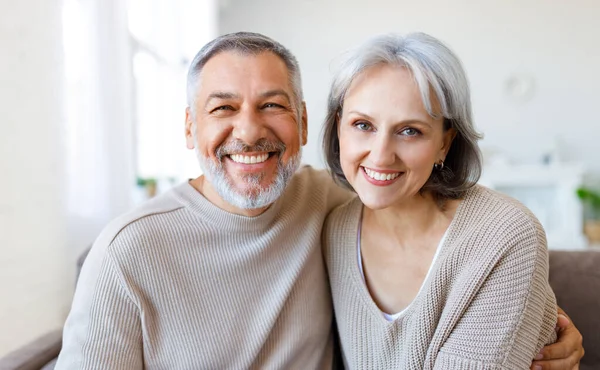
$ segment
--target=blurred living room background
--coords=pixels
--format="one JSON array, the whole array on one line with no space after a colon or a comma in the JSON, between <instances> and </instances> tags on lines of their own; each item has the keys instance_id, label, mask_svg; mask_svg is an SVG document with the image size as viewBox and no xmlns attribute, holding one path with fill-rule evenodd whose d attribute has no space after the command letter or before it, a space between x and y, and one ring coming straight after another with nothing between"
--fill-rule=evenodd
<instances>
[{"instance_id":1,"label":"blurred living room background","mask_svg":"<svg viewBox=\"0 0 600 370\"><path fill-rule=\"evenodd\" d=\"M193 153L184 148L185 76L189 63L201 46L217 35L237 31L256 31L272 37L290 48L300 62L309 117L309 142L304 151L304 163L323 168L319 142L331 74L337 59L345 50L378 33L424 31L445 41L462 59L470 80L476 125L486 138L481 142L486 166L481 183L515 196L533 210L547 230L550 249L597 249L600 213L600 116L598 110L600 94L600 2L593 0L554 1L536 0L435 0L424 2L396 0L35 0L0 1L0 357L48 331L61 328L68 313L75 285L77 257L88 248L108 221L175 184L200 174Z\"/></svg>"}]
</instances>

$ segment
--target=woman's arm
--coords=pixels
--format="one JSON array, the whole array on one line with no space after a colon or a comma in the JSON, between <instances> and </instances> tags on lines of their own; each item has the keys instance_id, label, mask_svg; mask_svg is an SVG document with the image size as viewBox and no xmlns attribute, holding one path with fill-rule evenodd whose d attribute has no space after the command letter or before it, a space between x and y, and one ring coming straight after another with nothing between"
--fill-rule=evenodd
<instances>
[{"instance_id":1,"label":"woman's arm","mask_svg":"<svg viewBox=\"0 0 600 370\"><path fill-rule=\"evenodd\" d=\"M524 228L522 224L509 234L501 236L504 240L501 248L491 248L490 253L496 249L500 255L474 295L439 351L435 364L435 369L528 369L534 358L545 344L554 342L556 338L555 327L557 316L557 308L555 298L548 281L548 255L544 232L540 224L532 220ZM472 268L483 268L481 265Z\"/></svg>"},{"instance_id":2,"label":"woman's arm","mask_svg":"<svg viewBox=\"0 0 600 370\"><path fill-rule=\"evenodd\" d=\"M559 306L558 311L558 320L557 324L558 338L557 342L553 344L544 347L536 357L536 361L532 363L531 370L574 370L579 369L579 364L585 352L582 343L583 339L581 334L564 311Z\"/></svg>"}]
</instances>

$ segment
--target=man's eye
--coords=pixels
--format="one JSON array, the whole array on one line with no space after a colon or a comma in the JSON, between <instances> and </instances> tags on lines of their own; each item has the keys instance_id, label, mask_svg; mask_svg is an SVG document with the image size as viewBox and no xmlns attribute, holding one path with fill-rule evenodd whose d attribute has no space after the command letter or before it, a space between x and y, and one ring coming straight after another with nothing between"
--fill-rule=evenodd
<instances>
[{"instance_id":1,"label":"man's eye","mask_svg":"<svg viewBox=\"0 0 600 370\"><path fill-rule=\"evenodd\" d=\"M211 112L211 113L213 112L229 110L234 110L232 109L234 108L229 105L224 105L214 108Z\"/></svg>"},{"instance_id":2,"label":"man's eye","mask_svg":"<svg viewBox=\"0 0 600 370\"><path fill-rule=\"evenodd\" d=\"M279 104L273 103L267 103L263 105L263 108L282 108L284 107Z\"/></svg>"}]
</instances>

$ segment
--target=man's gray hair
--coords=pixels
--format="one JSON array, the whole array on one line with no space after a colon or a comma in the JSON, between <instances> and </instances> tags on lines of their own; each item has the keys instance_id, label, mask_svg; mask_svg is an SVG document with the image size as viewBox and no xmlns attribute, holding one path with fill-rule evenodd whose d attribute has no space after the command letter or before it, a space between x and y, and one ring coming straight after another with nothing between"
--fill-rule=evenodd
<instances>
[{"instance_id":1,"label":"man's gray hair","mask_svg":"<svg viewBox=\"0 0 600 370\"><path fill-rule=\"evenodd\" d=\"M436 38L423 33L414 33L404 36L392 34L375 37L348 54L334 77L328 101L328 109L323 134L323 147L326 160L334 178L343 185L350 188L341 168L339 153L339 139L337 133L337 126L346 94L353 80L361 73L370 67L383 64L394 65L407 68L412 74L418 86L424 106L433 118L444 117L444 130L454 128L457 134L448 153L443 170L434 170L422 190L431 191L436 199L458 198L478 181L482 170L481 153L477 143L481 136L473 127L469 85L461 62L451 50ZM440 112L434 111L431 94L435 95L440 107Z\"/></svg>"},{"instance_id":2,"label":"man's gray hair","mask_svg":"<svg viewBox=\"0 0 600 370\"><path fill-rule=\"evenodd\" d=\"M266 52L271 52L278 56L285 64L288 70L290 83L294 94L293 99L294 108L300 117L302 113L302 105L303 97L300 68L297 59L286 47L274 40L261 34L248 32L238 32L220 36L205 45L196 55L190 65L187 77L187 102L193 114L195 111L195 97L197 93L199 78L203 67L212 57L222 52L231 51L235 51L247 55L256 55Z\"/></svg>"}]
</instances>

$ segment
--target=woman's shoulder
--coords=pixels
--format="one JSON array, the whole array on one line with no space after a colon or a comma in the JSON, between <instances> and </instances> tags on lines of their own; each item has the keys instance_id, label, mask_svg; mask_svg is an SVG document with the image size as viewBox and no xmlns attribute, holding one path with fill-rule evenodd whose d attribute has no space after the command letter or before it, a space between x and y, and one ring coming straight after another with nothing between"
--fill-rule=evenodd
<instances>
[{"instance_id":1,"label":"woman's shoulder","mask_svg":"<svg viewBox=\"0 0 600 370\"><path fill-rule=\"evenodd\" d=\"M354 243L356 239L362 212L363 205L358 196L353 196L352 198L334 209L327 217L324 225L322 238L325 249L327 250L329 245L336 244L336 245L350 243Z\"/></svg>"},{"instance_id":2,"label":"woman's shoulder","mask_svg":"<svg viewBox=\"0 0 600 370\"><path fill-rule=\"evenodd\" d=\"M474 264L482 268L476 272L482 274L478 279L483 278L497 267L502 266L512 271L522 271L539 268L543 271L547 268L548 258L547 242L543 227L534 214L525 206L517 200L509 196L483 186L476 185L468 191L458 209L447 237L448 245L445 256L452 265L463 266L470 266ZM468 268L460 271L468 275L474 272Z\"/></svg>"},{"instance_id":3,"label":"woman's shoulder","mask_svg":"<svg viewBox=\"0 0 600 370\"><path fill-rule=\"evenodd\" d=\"M545 243L545 232L542 225L534 214L527 207L517 200L507 195L481 185L477 185L468 191L463 201L461 213L461 222L465 227L496 234L496 235L511 239L516 237L521 238L543 238Z\"/></svg>"},{"instance_id":4,"label":"woman's shoulder","mask_svg":"<svg viewBox=\"0 0 600 370\"><path fill-rule=\"evenodd\" d=\"M347 225L351 223L355 223L360 217L362 210L363 205L358 196L354 195L348 200L344 203L338 206L331 211L327 217L325 224L327 226L332 226L341 227Z\"/></svg>"},{"instance_id":5,"label":"woman's shoulder","mask_svg":"<svg viewBox=\"0 0 600 370\"><path fill-rule=\"evenodd\" d=\"M481 212L503 218L509 218L515 221L532 222L539 222L534 214L526 206L516 199L510 196L505 194L481 185L476 185L467 192L465 199L472 203L472 207L480 209Z\"/></svg>"}]
</instances>

